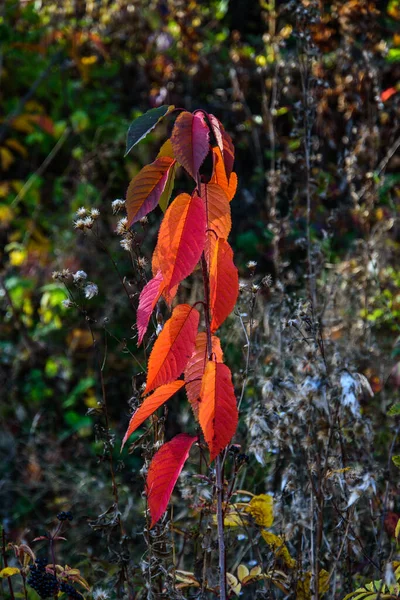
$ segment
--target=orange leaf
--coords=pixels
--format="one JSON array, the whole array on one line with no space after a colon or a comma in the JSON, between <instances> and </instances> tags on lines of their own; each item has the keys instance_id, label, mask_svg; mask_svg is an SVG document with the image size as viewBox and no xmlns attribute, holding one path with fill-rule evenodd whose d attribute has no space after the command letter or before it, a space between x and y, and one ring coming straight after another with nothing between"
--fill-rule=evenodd
<instances>
[{"instance_id":1,"label":"orange leaf","mask_svg":"<svg viewBox=\"0 0 400 600\"><path fill-rule=\"evenodd\" d=\"M162 292L162 295L169 306L171 306L173 300L176 295L179 285L174 286L170 289L166 288L164 282L164 288ZM158 257L158 251L157 245L153 253L152 260L152 271L154 278L160 271L160 265Z\"/></svg>"},{"instance_id":2,"label":"orange leaf","mask_svg":"<svg viewBox=\"0 0 400 600\"><path fill-rule=\"evenodd\" d=\"M237 186L237 178L236 173L232 172L228 178L226 174L226 170L223 161L222 155L220 149L216 147L212 149L213 155L213 173L211 178L210 183L216 183L221 186L230 202L234 196L236 192Z\"/></svg>"},{"instance_id":3,"label":"orange leaf","mask_svg":"<svg viewBox=\"0 0 400 600\"><path fill-rule=\"evenodd\" d=\"M171 383L161 386L152 394L147 397L133 415L131 419L127 430L123 439L121 450L132 433L151 415L170 398L186 383L182 380L178 380Z\"/></svg>"},{"instance_id":4,"label":"orange leaf","mask_svg":"<svg viewBox=\"0 0 400 600\"><path fill-rule=\"evenodd\" d=\"M165 284L169 289L178 284L193 271L200 258L205 246L206 230L206 215L203 201L197 195L179 194L167 210L159 231L156 251L160 269L162 272Z\"/></svg>"},{"instance_id":5,"label":"orange leaf","mask_svg":"<svg viewBox=\"0 0 400 600\"><path fill-rule=\"evenodd\" d=\"M209 447L211 461L224 449L231 440L236 430L238 422L238 413L236 399L232 382L230 369L225 364L209 361L206 366L205 372L203 377L200 396L199 417L199 421L206 441Z\"/></svg>"},{"instance_id":6,"label":"orange leaf","mask_svg":"<svg viewBox=\"0 0 400 600\"><path fill-rule=\"evenodd\" d=\"M211 126L213 132L224 163L227 179L229 180L233 169L234 157L234 147L230 136L226 132L222 124L213 114L208 115Z\"/></svg>"},{"instance_id":7,"label":"orange leaf","mask_svg":"<svg viewBox=\"0 0 400 600\"><path fill-rule=\"evenodd\" d=\"M161 295L164 285L161 271L158 271L154 278L149 281L144 287L140 294L137 312L138 345L139 347L147 330L150 317L157 302Z\"/></svg>"},{"instance_id":8,"label":"orange leaf","mask_svg":"<svg viewBox=\"0 0 400 600\"><path fill-rule=\"evenodd\" d=\"M151 517L151 523L150 528L152 528L161 517L167 508L173 489L187 459L191 448L197 437L182 433L176 436L169 442L165 443L154 456L152 460L148 471L146 485L146 490Z\"/></svg>"},{"instance_id":9,"label":"orange leaf","mask_svg":"<svg viewBox=\"0 0 400 600\"><path fill-rule=\"evenodd\" d=\"M210 183L208 184L201 184L201 196L205 205L207 220L207 232L205 249L205 253L208 263L213 253L214 247L218 238L227 238L231 229L231 215L230 206L226 195L222 188L217 183Z\"/></svg>"},{"instance_id":10,"label":"orange leaf","mask_svg":"<svg viewBox=\"0 0 400 600\"><path fill-rule=\"evenodd\" d=\"M206 332L198 332L196 339L196 345L193 353L185 369L184 374L186 385L186 391L188 399L191 405L196 418L198 419L199 404L202 378L208 361L207 344L207 336ZM220 344L220 339L216 336L212 336L212 350L216 362L223 362L223 353Z\"/></svg>"},{"instance_id":11,"label":"orange leaf","mask_svg":"<svg viewBox=\"0 0 400 600\"><path fill-rule=\"evenodd\" d=\"M171 141L175 157L178 161L193 178L197 183L197 176L199 169L207 155L209 151L209 130L204 120L203 114L198 112L194 115L184 110L178 117L175 122L171 137Z\"/></svg>"},{"instance_id":12,"label":"orange leaf","mask_svg":"<svg viewBox=\"0 0 400 600\"><path fill-rule=\"evenodd\" d=\"M239 289L238 280L238 272L233 262L233 252L230 246L226 240L219 238L216 243L214 249L210 267L210 308L212 317L211 330L215 332L233 310L237 299Z\"/></svg>"},{"instance_id":13,"label":"orange leaf","mask_svg":"<svg viewBox=\"0 0 400 600\"><path fill-rule=\"evenodd\" d=\"M130 183L128 189L126 199L126 203L128 218L128 226L132 225L153 210L157 205L167 183L169 171L175 161L169 157L161 157L156 159L152 164L146 165Z\"/></svg>"},{"instance_id":14,"label":"orange leaf","mask_svg":"<svg viewBox=\"0 0 400 600\"><path fill-rule=\"evenodd\" d=\"M146 394L159 386L173 381L179 377L185 368L188 361L194 350L196 337L200 315L198 311L187 304L181 304L175 308L170 319L165 323L164 327L154 345L148 363L148 375L146 388L144 393Z\"/></svg>"}]
</instances>

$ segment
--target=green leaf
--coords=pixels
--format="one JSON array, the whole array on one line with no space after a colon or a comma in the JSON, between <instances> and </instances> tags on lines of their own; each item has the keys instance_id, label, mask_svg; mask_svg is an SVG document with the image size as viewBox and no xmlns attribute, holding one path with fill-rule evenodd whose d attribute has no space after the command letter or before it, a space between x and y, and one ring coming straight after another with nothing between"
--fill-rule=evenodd
<instances>
[{"instance_id":1,"label":"green leaf","mask_svg":"<svg viewBox=\"0 0 400 600\"><path fill-rule=\"evenodd\" d=\"M152 109L136 119L132 122L128 130L125 157L135 145L147 136L147 134L155 128L159 121L175 108L173 105L170 106L165 105Z\"/></svg>"},{"instance_id":2,"label":"green leaf","mask_svg":"<svg viewBox=\"0 0 400 600\"><path fill-rule=\"evenodd\" d=\"M400 468L400 455L394 455L393 457L392 455L392 460L395 466L399 468Z\"/></svg>"},{"instance_id":3,"label":"green leaf","mask_svg":"<svg viewBox=\"0 0 400 600\"><path fill-rule=\"evenodd\" d=\"M400 403L396 403L389 409L387 414L390 416L395 416L400 414Z\"/></svg>"},{"instance_id":4,"label":"green leaf","mask_svg":"<svg viewBox=\"0 0 400 600\"><path fill-rule=\"evenodd\" d=\"M164 214L167 209L172 193L174 187L175 177L177 166L176 161L171 168L168 177L166 185L162 194L159 201L159 205Z\"/></svg>"}]
</instances>

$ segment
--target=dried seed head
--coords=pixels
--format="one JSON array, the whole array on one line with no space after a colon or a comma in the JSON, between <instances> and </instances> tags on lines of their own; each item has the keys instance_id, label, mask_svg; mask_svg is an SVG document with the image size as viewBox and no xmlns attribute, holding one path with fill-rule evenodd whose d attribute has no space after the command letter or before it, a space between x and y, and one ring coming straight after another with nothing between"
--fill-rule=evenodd
<instances>
[{"instance_id":1,"label":"dried seed head","mask_svg":"<svg viewBox=\"0 0 400 600\"><path fill-rule=\"evenodd\" d=\"M116 229L116 233L119 235L122 235L128 232L128 226L127 228L128 222L128 221L127 217L124 217L118 221Z\"/></svg>"},{"instance_id":2,"label":"dried seed head","mask_svg":"<svg viewBox=\"0 0 400 600\"><path fill-rule=\"evenodd\" d=\"M87 214L87 209L84 207L80 207L76 212L76 216L79 217L85 217Z\"/></svg>"},{"instance_id":3,"label":"dried seed head","mask_svg":"<svg viewBox=\"0 0 400 600\"><path fill-rule=\"evenodd\" d=\"M117 199L113 201L111 205L112 207L113 214L116 214L125 207L125 201L122 199Z\"/></svg>"}]
</instances>

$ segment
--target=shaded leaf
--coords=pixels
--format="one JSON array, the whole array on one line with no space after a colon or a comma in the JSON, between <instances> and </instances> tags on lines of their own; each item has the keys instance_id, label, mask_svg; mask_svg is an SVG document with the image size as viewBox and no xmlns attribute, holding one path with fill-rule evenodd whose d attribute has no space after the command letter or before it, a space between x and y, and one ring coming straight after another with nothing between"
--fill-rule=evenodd
<instances>
[{"instance_id":1,"label":"shaded leaf","mask_svg":"<svg viewBox=\"0 0 400 600\"><path fill-rule=\"evenodd\" d=\"M211 324L211 331L215 332L232 311L236 303L239 289L238 272L233 262L233 252L230 246L226 240L219 238L215 245L210 267L210 307L212 319Z\"/></svg>"},{"instance_id":2,"label":"shaded leaf","mask_svg":"<svg viewBox=\"0 0 400 600\"><path fill-rule=\"evenodd\" d=\"M187 364L184 374L186 385L186 391L188 399L191 405L196 418L198 418L199 404L202 378L208 361L207 344L207 336L206 332L198 332L196 339L196 343L194 351ZM212 336L212 351L216 362L223 362L223 353L221 347L219 338L216 336Z\"/></svg>"},{"instance_id":3,"label":"shaded leaf","mask_svg":"<svg viewBox=\"0 0 400 600\"><path fill-rule=\"evenodd\" d=\"M140 346L147 329L150 317L157 302L161 295L164 284L161 271L158 271L155 277L146 284L141 292L139 299L139 303L137 311L138 346Z\"/></svg>"},{"instance_id":4,"label":"shaded leaf","mask_svg":"<svg viewBox=\"0 0 400 600\"><path fill-rule=\"evenodd\" d=\"M121 451L130 435L151 415L180 389L182 388L185 382L182 380L178 380L161 386L153 393L147 397L133 415L131 419L127 430L123 439Z\"/></svg>"},{"instance_id":5,"label":"shaded leaf","mask_svg":"<svg viewBox=\"0 0 400 600\"><path fill-rule=\"evenodd\" d=\"M151 523L150 528L152 528L160 518L166 509L174 487L179 476L188 457L190 449L197 438L196 436L190 436L186 434L179 434L170 441L164 444L154 456L151 462L147 476L146 486L146 490L151 517Z\"/></svg>"},{"instance_id":6,"label":"shaded leaf","mask_svg":"<svg viewBox=\"0 0 400 600\"><path fill-rule=\"evenodd\" d=\"M157 206L167 184L169 172L174 163L174 159L167 157L161 157L156 159L152 164L146 165L130 183L128 189L126 199L126 206L128 218L128 226L132 225L150 212Z\"/></svg>"},{"instance_id":7,"label":"shaded leaf","mask_svg":"<svg viewBox=\"0 0 400 600\"><path fill-rule=\"evenodd\" d=\"M236 431L238 420L238 413L236 399L232 382L230 369L225 364L209 361L206 366L205 372L202 380L202 384L200 396L199 421L206 441L209 447L211 461L224 449L231 440Z\"/></svg>"},{"instance_id":8,"label":"shaded leaf","mask_svg":"<svg viewBox=\"0 0 400 600\"><path fill-rule=\"evenodd\" d=\"M129 153L134 146L147 136L148 133L153 130L160 120L176 107L164 105L150 110L133 121L129 127L127 135L125 156Z\"/></svg>"},{"instance_id":9,"label":"shaded leaf","mask_svg":"<svg viewBox=\"0 0 400 600\"><path fill-rule=\"evenodd\" d=\"M200 314L196 309L187 304L181 304L175 308L170 319L165 323L164 327L154 345L148 363L148 376L145 394L162 385L173 381L179 377L185 368L188 361L194 350Z\"/></svg>"},{"instance_id":10,"label":"shaded leaf","mask_svg":"<svg viewBox=\"0 0 400 600\"><path fill-rule=\"evenodd\" d=\"M186 111L180 114L175 122L171 138L172 145L175 157L178 161L193 178L197 183L197 175L200 168L209 151L209 130L201 113L193 114Z\"/></svg>"},{"instance_id":11,"label":"shaded leaf","mask_svg":"<svg viewBox=\"0 0 400 600\"><path fill-rule=\"evenodd\" d=\"M158 240L156 250L159 267L162 272L164 281L168 289L178 284L192 272L199 261L205 245L206 217L204 205L201 199L196 195L180 194L172 203L167 210L159 231Z\"/></svg>"}]
</instances>

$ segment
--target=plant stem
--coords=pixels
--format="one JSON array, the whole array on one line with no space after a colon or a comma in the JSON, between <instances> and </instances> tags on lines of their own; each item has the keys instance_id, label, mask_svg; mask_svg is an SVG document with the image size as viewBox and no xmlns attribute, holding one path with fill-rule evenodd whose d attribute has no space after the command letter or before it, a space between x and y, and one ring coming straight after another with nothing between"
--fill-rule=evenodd
<instances>
[{"instance_id":1,"label":"plant stem","mask_svg":"<svg viewBox=\"0 0 400 600\"><path fill-rule=\"evenodd\" d=\"M218 538L219 568L220 600L227 600L226 573L226 560L225 551L224 528L224 517L222 505L223 501L223 489L221 455L218 455L216 459L216 481L217 503L217 534ZM204 289L204 310L207 341L208 356L211 361L212 355L212 341L210 321L209 292L209 279L206 259L203 252L201 260Z\"/></svg>"},{"instance_id":2,"label":"plant stem","mask_svg":"<svg viewBox=\"0 0 400 600\"><path fill-rule=\"evenodd\" d=\"M6 551L5 535L4 528L2 531L2 554L4 566L6 569L8 566ZM11 577L7 577L10 595L11 600L15 600L15 598L12 584Z\"/></svg>"}]
</instances>

